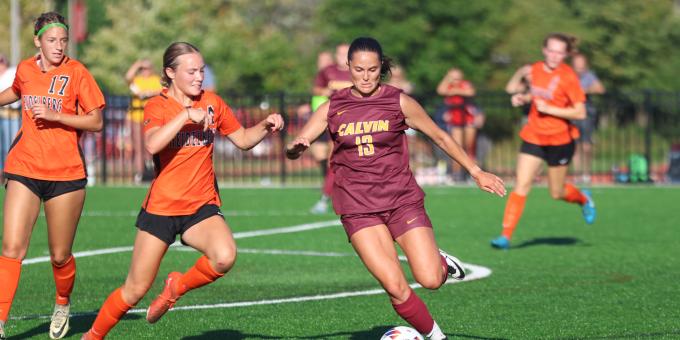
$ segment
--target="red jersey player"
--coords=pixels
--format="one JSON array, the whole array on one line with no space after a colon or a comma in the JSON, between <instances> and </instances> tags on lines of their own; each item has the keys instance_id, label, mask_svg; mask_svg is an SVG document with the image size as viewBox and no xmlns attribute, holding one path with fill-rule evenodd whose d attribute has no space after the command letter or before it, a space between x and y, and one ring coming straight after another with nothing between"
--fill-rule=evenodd
<instances>
[{"instance_id":1,"label":"red jersey player","mask_svg":"<svg viewBox=\"0 0 680 340\"><path fill-rule=\"evenodd\" d=\"M390 70L390 60L383 55L380 44L374 38L356 38L349 47L348 58L353 86L339 91L331 96L330 101L320 106L295 140L287 146L287 156L295 160L311 143L328 128L334 144L330 165L335 177L332 192L333 205L342 222L350 242L368 269L380 283L389 296L396 312L416 329L432 339L444 339L444 335L432 318L426 306L410 288L399 263L394 242L400 245L407 257L415 278L424 287L437 290L446 280L449 275L460 280L465 276L461 263L454 257L439 250L435 241L431 223L424 209L424 193L416 183L408 162L407 138L404 132L409 127L420 130L431 138L450 156L458 161L465 167L483 190L502 196L505 192L503 182L495 175L482 171L451 138L446 132L439 129L417 102L394 87L384 84L380 81Z\"/></svg>"}]
</instances>

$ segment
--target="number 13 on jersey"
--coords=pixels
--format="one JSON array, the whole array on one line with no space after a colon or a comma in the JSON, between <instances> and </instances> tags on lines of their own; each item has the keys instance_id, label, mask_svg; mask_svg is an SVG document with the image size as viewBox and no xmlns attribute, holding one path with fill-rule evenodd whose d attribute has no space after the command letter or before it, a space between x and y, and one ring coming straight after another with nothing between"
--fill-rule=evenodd
<instances>
[{"instance_id":1,"label":"number 13 on jersey","mask_svg":"<svg viewBox=\"0 0 680 340\"><path fill-rule=\"evenodd\" d=\"M374 154L374 147L372 137L371 135L364 135L360 136L355 137L355 144L357 145L358 149L359 156L369 156Z\"/></svg>"}]
</instances>

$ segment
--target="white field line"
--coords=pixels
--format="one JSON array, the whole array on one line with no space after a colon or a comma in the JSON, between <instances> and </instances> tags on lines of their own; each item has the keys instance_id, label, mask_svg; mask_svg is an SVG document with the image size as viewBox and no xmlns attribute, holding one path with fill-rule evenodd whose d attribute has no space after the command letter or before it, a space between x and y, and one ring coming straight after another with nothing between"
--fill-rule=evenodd
<instances>
[{"instance_id":1,"label":"white field line","mask_svg":"<svg viewBox=\"0 0 680 340\"><path fill-rule=\"evenodd\" d=\"M175 307L169 311L185 311L209 309L220 309L244 307L313 301L328 300L361 296L377 295L385 293L383 289L378 288L356 291L332 293L328 294L272 299L212 304L192 305ZM242 253L258 254L279 255L323 256L328 257L351 257L356 255L352 253L322 252L310 251L296 251L273 249L253 249L245 248L238 251ZM492 272L489 268L473 264L463 263L468 272L464 280L461 281L450 279L444 284L453 284L472 281L482 279L490 276ZM29 315L27 316L13 317L9 319L15 320L48 319L52 315ZM93 311L91 312L85 312L73 313L71 317L93 316L98 313ZM146 309L136 308L138 309L132 309L127 313L146 314ZM191 248L179 246L176 250L189 251L194 251ZM414 289L423 287L417 283L413 283L409 285ZM406 257L400 256L400 260L406 262Z\"/></svg>"},{"instance_id":2,"label":"white field line","mask_svg":"<svg viewBox=\"0 0 680 340\"><path fill-rule=\"evenodd\" d=\"M261 236L288 233L318 229L341 225L340 220L329 220L286 227L266 229L244 232L238 232L233 234L234 238L237 239L247 238ZM133 247L131 246L126 246L124 247L119 247L94 250L77 252L73 253L74 257L79 258L94 256L132 251ZM51 258L48 256L44 256L26 259L22 262L22 265L27 265L31 264L49 262ZM182 243L176 242L170 246L173 247L180 247Z\"/></svg>"},{"instance_id":3,"label":"white field line","mask_svg":"<svg viewBox=\"0 0 680 340\"><path fill-rule=\"evenodd\" d=\"M384 289L368 289L358 291L342 292L327 294L262 300L222 303L203 305L177 306L169 311L176 311L196 310L205 309L217 309L291 303L337 299L351 297L384 294ZM311 230L340 225L340 221L332 220L288 227L268 229L234 234L234 238L243 238ZM238 250L241 253L278 255L320 256L329 257L344 257L357 256L352 253L282 250L278 249L256 249L244 248ZM490 276L492 272L489 268L477 265L463 263L464 267L469 271L463 281L450 279L444 284L452 284L482 279ZM133 247L118 247L73 253L78 258L131 251ZM28 315L26 316L10 317L13 320L48 319L52 315ZM23 260L23 265L46 262L50 261L49 257L39 257ZM72 313L72 317L89 316L97 315L97 311ZM194 251L189 247L185 247L177 242L170 247L183 251ZM131 309L128 313L146 313L146 309ZM414 289L421 288L419 284L413 283L409 285ZM406 262L405 256L399 256L400 260Z\"/></svg>"},{"instance_id":4,"label":"white field line","mask_svg":"<svg viewBox=\"0 0 680 340\"><path fill-rule=\"evenodd\" d=\"M230 211L223 211L223 215L229 217L237 217L241 216L246 217L269 216L310 216L309 212L305 211L283 210L269 210L265 211L251 210L232 210ZM81 217L135 217L139 214L139 210L123 211L112 211L90 210L86 210L81 213ZM42 210L39 216L43 217L45 216ZM3 212L0 212L0 216L2 216Z\"/></svg>"}]
</instances>

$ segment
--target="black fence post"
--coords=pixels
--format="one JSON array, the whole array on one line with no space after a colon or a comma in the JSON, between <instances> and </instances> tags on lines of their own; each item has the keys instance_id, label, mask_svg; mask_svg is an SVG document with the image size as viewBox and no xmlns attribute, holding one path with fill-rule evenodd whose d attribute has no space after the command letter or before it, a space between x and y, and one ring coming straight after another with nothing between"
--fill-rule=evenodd
<instances>
[{"instance_id":1,"label":"black fence post","mask_svg":"<svg viewBox=\"0 0 680 340\"><path fill-rule=\"evenodd\" d=\"M652 145L652 137L651 139L652 131L652 127L654 120L654 109L652 105L652 91L648 89L644 90L643 109L645 113L646 117L646 124L644 140L645 145L644 150L645 155L644 156L647 162L647 173L646 175L648 180L651 181L651 171L652 159L651 155Z\"/></svg>"},{"instance_id":2,"label":"black fence post","mask_svg":"<svg viewBox=\"0 0 680 340\"><path fill-rule=\"evenodd\" d=\"M279 137L281 142L281 146L285 147L286 135L288 120L288 116L286 113L286 95L284 91L279 92L279 112L284 122L284 129L280 130ZM285 185L286 181L286 160L285 153L280 150L280 177L281 185Z\"/></svg>"}]
</instances>

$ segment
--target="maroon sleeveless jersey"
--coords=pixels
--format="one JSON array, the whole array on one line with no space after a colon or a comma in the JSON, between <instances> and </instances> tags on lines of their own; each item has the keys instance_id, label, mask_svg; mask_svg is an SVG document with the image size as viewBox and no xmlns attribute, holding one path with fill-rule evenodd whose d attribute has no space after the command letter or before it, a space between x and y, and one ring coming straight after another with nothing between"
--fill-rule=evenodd
<instances>
[{"instance_id":1,"label":"maroon sleeveless jersey","mask_svg":"<svg viewBox=\"0 0 680 340\"><path fill-rule=\"evenodd\" d=\"M328 127L334 144L330 164L330 168L335 177L332 192L332 199L335 212L339 214L370 213L394 209L403 204L419 201L424 198L424 192L417 184L409 166L409 157L407 145L407 138L404 132L408 128L400 104L400 95L402 91L394 87L382 84L377 94L371 97L357 97L351 94L350 88L342 89L331 96L328 114Z\"/></svg>"}]
</instances>

